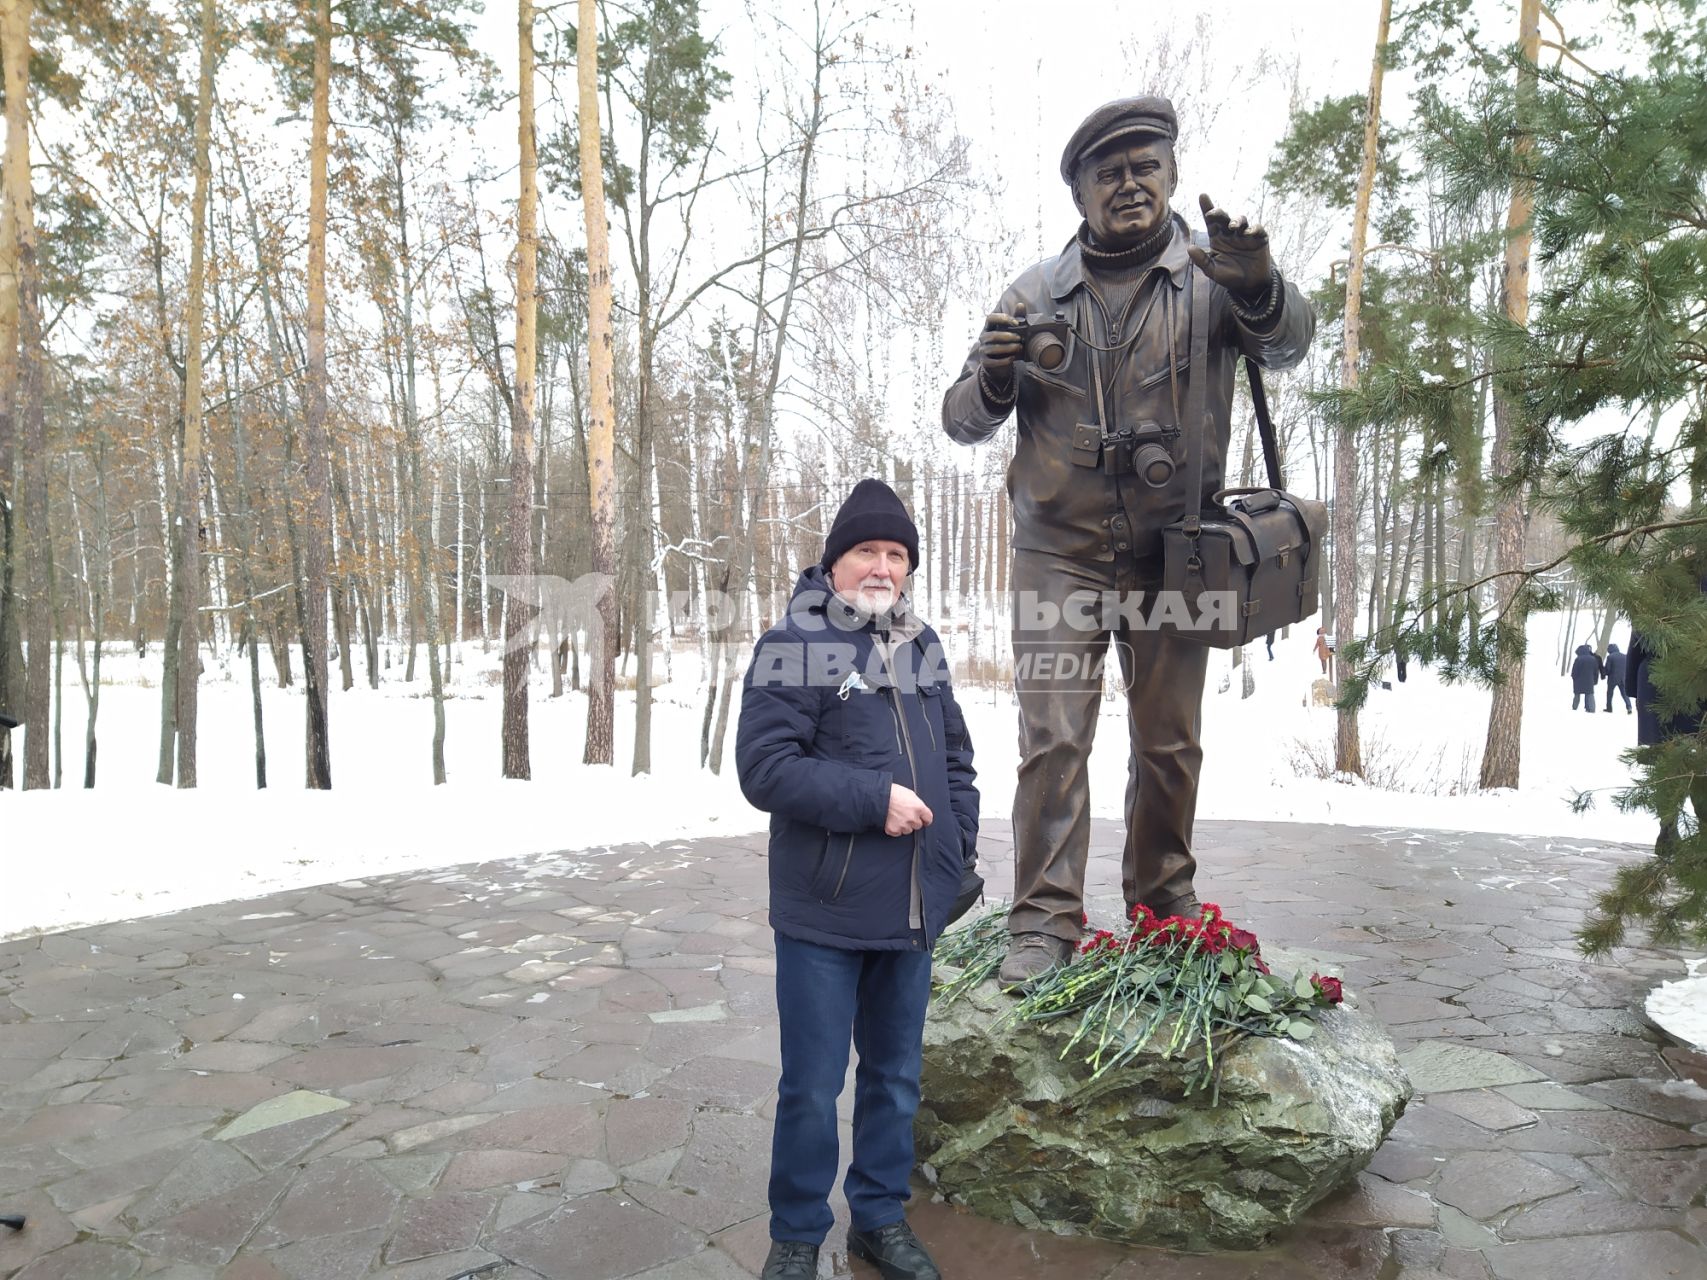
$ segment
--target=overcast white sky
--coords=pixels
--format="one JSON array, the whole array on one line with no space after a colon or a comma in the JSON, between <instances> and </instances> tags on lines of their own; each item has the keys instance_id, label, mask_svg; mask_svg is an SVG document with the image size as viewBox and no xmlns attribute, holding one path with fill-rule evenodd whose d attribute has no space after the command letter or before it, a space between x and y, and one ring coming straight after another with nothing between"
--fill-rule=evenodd
<instances>
[{"instance_id":1,"label":"overcast white sky","mask_svg":"<svg viewBox=\"0 0 1707 1280\"><path fill-rule=\"evenodd\" d=\"M1008 225L1030 227L1042 211L1047 253L1069 236L1079 218L1056 172L1060 149L1078 122L1104 101L1149 90L1131 72L1131 62L1163 26L1185 35L1196 15L1190 9L1143 0L1047 0L1003 5L953 0L921 0L909 15L880 20L874 27L892 42L916 47L920 66L950 100L959 129L973 143L975 163L1003 181ZM1204 10L1215 44L1214 66L1222 82L1255 67L1264 54L1283 62L1298 60L1308 98L1366 90L1379 6L1372 0L1297 0L1262 10L1228 4ZM1281 77L1247 78L1221 108L1217 125L1182 162L1180 204L1195 218L1195 192L1204 189L1235 208L1250 204L1286 119L1286 87ZM707 27L718 36L731 82L731 110L755 94L763 50L778 40L771 22L750 20L744 0L706 0ZM479 43L499 64L509 85L515 80L515 10L503 0L492 0L479 21ZM515 150L513 123L506 113L487 121L481 151L493 162ZM550 218L562 235L579 221L579 211L559 196ZM1182 99L1176 104L1186 128L1209 107ZM1404 78L1392 77L1389 113L1404 110Z\"/></svg>"}]
</instances>

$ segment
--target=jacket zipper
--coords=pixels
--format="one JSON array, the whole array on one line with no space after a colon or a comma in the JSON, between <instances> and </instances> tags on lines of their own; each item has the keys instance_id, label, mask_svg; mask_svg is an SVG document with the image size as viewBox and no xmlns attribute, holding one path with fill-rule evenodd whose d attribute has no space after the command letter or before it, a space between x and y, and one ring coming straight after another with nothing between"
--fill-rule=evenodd
<instances>
[{"instance_id":1,"label":"jacket zipper","mask_svg":"<svg viewBox=\"0 0 1707 1280\"><path fill-rule=\"evenodd\" d=\"M891 708L901 732L904 750L915 788L919 785L917 766L913 752L911 740L900 705L898 689L892 686L888 689L891 695ZM926 929L922 892L919 880L920 832L916 830L913 834L912 864L911 868L912 892L917 895L920 905L921 930ZM908 909L910 930L912 899L910 895Z\"/></svg>"}]
</instances>

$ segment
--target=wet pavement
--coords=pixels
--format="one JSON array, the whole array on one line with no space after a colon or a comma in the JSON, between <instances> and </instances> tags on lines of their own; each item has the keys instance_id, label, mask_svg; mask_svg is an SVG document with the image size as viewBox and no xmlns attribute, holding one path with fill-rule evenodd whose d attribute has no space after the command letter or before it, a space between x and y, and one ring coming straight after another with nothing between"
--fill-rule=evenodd
<instances>
[{"instance_id":1,"label":"wet pavement","mask_svg":"<svg viewBox=\"0 0 1707 1280\"><path fill-rule=\"evenodd\" d=\"M32 1280L340 1280L344 1277L731 1280L756 1274L767 1246L765 1188L777 1055L762 836L626 847L350 882L0 945L0 1211L30 1215L23 1234L0 1233L0 1276ZM1675 954L1629 948L1608 964L1582 961L1570 936L1597 889L1637 850L1568 840L1279 824L1202 823L1200 888L1233 918L1337 971L1393 1032L1418 1096L1368 1170L1267 1251L1196 1257L1023 1232L915 1195L910 1217L951 1280L1332 1280L1651 1280L1707 1277L1707 1058L1665 1044L1639 1011L1648 988L1682 971ZM1097 822L1091 889L1103 910L1118 911L1118 830ZM991 884L1009 882L1008 828L990 823L983 841ZM843 1215L824 1252L823 1273L846 1272Z\"/></svg>"}]
</instances>

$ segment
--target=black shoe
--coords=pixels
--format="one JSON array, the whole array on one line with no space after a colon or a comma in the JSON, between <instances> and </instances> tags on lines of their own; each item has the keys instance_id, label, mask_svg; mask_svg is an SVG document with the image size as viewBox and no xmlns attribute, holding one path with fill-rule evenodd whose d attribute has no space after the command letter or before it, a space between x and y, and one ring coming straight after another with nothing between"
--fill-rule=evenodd
<instances>
[{"instance_id":1,"label":"black shoe","mask_svg":"<svg viewBox=\"0 0 1707 1280\"><path fill-rule=\"evenodd\" d=\"M848 1239L849 1254L877 1265L883 1280L941 1280L941 1273L904 1219L867 1233L850 1228Z\"/></svg>"},{"instance_id":2,"label":"black shoe","mask_svg":"<svg viewBox=\"0 0 1707 1280\"><path fill-rule=\"evenodd\" d=\"M818 1269L819 1246L799 1241L773 1241L761 1274L761 1280L816 1280Z\"/></svg>"}]
</instances>

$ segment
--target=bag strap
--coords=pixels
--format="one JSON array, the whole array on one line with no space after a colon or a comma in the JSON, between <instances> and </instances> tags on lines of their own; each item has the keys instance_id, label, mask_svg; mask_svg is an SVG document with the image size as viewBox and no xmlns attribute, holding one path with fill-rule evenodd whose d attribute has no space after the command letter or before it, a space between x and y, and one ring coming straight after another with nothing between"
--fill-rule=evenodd
<instances>
[{"instance_id":1,"label":"bag strap","mask_svg":"<svg viewBox=\"0 0 1707 1280\"><path fill-rule=\"evenodd\" d=\"M1197 560L1196 540L1200 531L1205 440L1210 428L1207 409L1209 314L1210 291L1207 281L1198 282L1198 268L1194 264L1187 266L1186 281L1190 319L1190 350L1188 372L1187 406L1182 429L1191 433L1191 447L1187 473L1187 505L1183 522L1184 532L1192 541L1191 560Z\"/></svg>"},{"instance_id":2,"label":"bag strap","mask_svg":"<svg viewBox=\"0 0 1707 1280\"><path fill-rule=\"evenodd\" d=\"M1261 438L1265 465L1270 487L1277 490L1285 489L1274 428L1270 416L1266 394L1260 370L1253 360L1247 355L1244 362L1252 398L1254 411Z\"/></svg>"}]
</instances>

